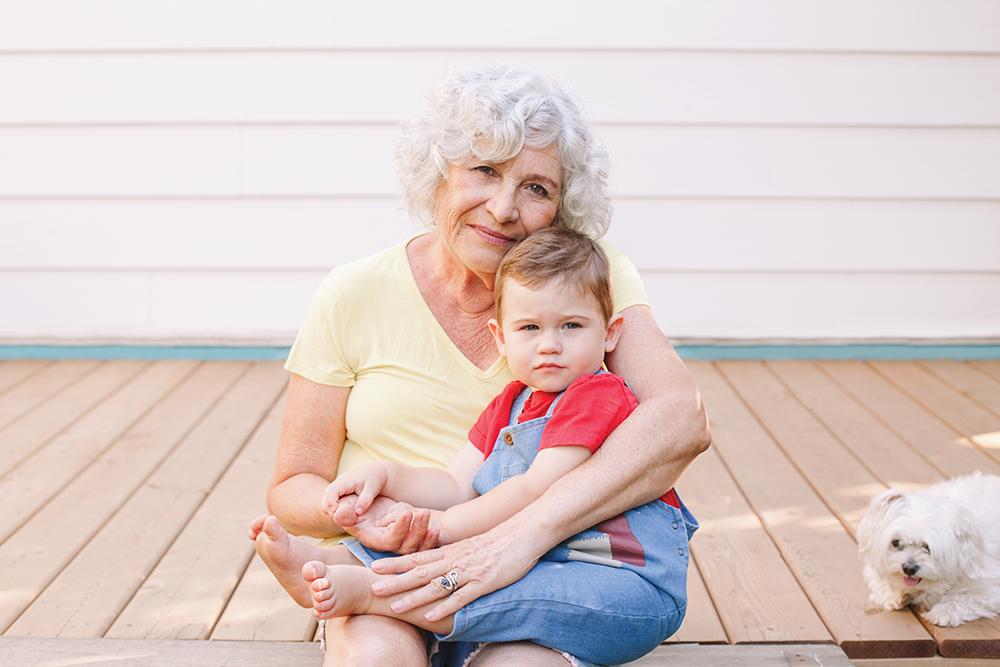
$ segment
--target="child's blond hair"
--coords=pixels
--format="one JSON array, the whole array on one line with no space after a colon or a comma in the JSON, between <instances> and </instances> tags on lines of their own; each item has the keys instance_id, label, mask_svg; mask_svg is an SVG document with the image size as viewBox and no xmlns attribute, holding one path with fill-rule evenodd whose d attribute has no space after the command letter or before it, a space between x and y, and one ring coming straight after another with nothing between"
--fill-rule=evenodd
<instances>
[{"instance_id":1,"label":"child's blond hair","mask_svg":"<svg viewBox=\"0 0 1000 667\"><path fill-rule=\"evenodd\" d=\"M553 281L566 283L595 298L606 325L614 315L614 303L610 264L604 251L594 240L579 232L565 227L547 227L533 233L513 247L504 257L497 271L494 290L497 322L502 322L502 307L505 281L512 280L527 288L534 288L546 285Z\"/></svg>"}]
</instances>

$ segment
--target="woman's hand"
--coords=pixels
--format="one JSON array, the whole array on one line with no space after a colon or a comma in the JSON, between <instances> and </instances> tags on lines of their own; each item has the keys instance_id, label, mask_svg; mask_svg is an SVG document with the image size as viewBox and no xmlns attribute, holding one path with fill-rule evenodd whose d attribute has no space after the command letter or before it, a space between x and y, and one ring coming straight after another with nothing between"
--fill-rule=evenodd
<instances>
[{"instance_id":1,"label":"woman's hand","mask_svg":"<svg viewBox=\"0 0 1000 667\"><path fill-rule=\"evenodd\" d=\"M415 511L406 503L398 503L390 498L383 496L377 496L364 513L358 514L356 510L356 496L345 496L338 504L333 518L346 532L360 541L367 547L380 551L408 554L418 551L432 549L437 546L439 532L429 528L430 512Z\"/></svg>"},{"instance_id":2,"label":"woman's hand","mask_svg":"<svg viewBox=\"0 0 1000 667\"><path fill-rule=\"evenodd\" d=\"M529 572L542 554L537 552L538 540L516 539L520 531L510 529L510 523L504 523L502 529L498 529L429 551L420 551L401 557L377 560L372 564L372 571L381 574L402 573L397 576L381 580L372 586L375 596L384 597L411 591L411 593L393 604L392 611L401 613L439 601L425 616L429 622L440 620L454 613L477 598L516 582ZM448 574L453 572L456 586L449 591Z\"/></svg>"}]
</instances>

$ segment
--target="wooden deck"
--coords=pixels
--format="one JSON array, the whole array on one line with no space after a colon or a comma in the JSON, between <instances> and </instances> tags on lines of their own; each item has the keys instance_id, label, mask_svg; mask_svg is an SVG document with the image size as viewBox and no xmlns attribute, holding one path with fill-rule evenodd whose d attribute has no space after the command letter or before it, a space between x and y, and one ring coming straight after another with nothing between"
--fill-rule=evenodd
<instances>
[{"instance_id":1,"label":"wooden deck","mask_svg":"<svg viewBox=\"0 0 1000 667\"><path fill-rule=\"evenodd\" d=\"M255 556L245 532L251 519L264 511L264 492L273 462L288 376L277 362L11 360L0 364L0 665L85 664L171 664L220 664L227 650L242 664L263 664L279 653L299 664L320 664L312 615L290 602ZM887 486L910 487L977 470L1000 473L1000 360L907 362L879 361L688 362L709 409L715 445L686 472L679 489L702 525L693 542L689 616L676 638L636 665L685 664L978 665L1000 656L1000 620L975 622L957 629L925 628L911 611L882 612L868 602L853 535L869 499ZM186 658L170 660L181 645Z\"/></svg>"}]
</instances>

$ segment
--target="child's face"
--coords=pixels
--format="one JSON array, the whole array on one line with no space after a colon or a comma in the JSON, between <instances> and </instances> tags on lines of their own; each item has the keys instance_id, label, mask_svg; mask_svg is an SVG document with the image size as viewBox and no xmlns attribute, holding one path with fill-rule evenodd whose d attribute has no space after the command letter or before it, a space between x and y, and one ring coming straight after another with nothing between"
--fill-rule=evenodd
<instances>
[{"instance_id":1,"label":"child's face","mask_svg":"<svg viewBox=\"0 0 1000 667\"><path fill-rule=\"evenodd\" d=\"M581 375L598 372L606 354L615 348L621 329L621 316L615 316L607 325L603 320L596 298L562 282L556 282L530 289L510 279L504 287L502 327L491 319L490 326L501 353L507 357L509 367L516 378L534 389L547 392L561 392Z\"/></svg>"}]
</instances>

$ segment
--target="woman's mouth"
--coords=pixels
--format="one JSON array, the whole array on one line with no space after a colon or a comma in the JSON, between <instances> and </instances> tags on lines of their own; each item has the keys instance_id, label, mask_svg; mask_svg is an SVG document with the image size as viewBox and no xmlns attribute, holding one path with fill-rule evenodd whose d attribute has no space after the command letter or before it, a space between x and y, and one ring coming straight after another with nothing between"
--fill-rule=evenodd
<instances>
[{"instance_id":1,"label":"woman's mouth","mask_svg":"<svg viewBox=\"0 0 1000 667\"><path fill-rule=\"evenodd\" d=\"M507 246L517 241L507 236L480 226L472 225L471 227L480 238L491 245L500 246Z\"/></svg>"}]
</instances>

